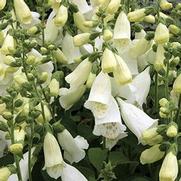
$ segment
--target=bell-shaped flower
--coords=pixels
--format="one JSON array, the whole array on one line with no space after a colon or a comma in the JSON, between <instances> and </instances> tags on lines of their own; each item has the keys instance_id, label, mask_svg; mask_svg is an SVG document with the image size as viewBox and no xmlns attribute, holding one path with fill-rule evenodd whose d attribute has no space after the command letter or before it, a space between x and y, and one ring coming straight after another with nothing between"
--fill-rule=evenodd
<instances>
[{"instance_id":1,"label":"bell-shaped flower","mask_svg":"<svg viewBox=\"0 0 181 181\"><path fill-rule=\"evenodd\" d=\"M59 178L62 174L63 166L64 168L64 163L61 152L59 145L55 137L51 133L47 132L44 139L43 147L44 153L45 163L44 170L45 168L49 176L55 179Z\"/></svg>"},{"instance_id":2,"label":"bell-shaped flower","mask_svg":"<svg viewBox=\"0 0 181 181\"><path fill-rule=\"evenodd\" d=\"M175 181L176 177L177 179L178 171L178 164L176 155L171 151L168 153L167 153L166 157L165 157L160 170L159 175L159 180L162 181Z\"/></svg>"},{"instance_id":3,"label":"bell-shaped flower","mask_svg":"<svg viewBox=\"0 0 181 181\"><path fill-rule=\"evenodd\" d=\"M111 84L110 79L108 75L102 72L100 72L97 76L91 88L88 100L85 102L84 107L85 107L93 112L93 113L96 118L100 118L103 117L108 109L110 103L111 93Z\"/></svg>"},{"instance_id":4,"label":"bell-shaped flower","mask_svg":"<svg viewBox=\"0 0 181 181\"><path fill-rule=\"evenodd\" d=\"M160 144L157 144L153 146L152 147L145 150L141 153L140 160L141 164L150 164L155 162L163 158L165 154L165 152L160 150L160 148L159 150Z\"/></svg>"},{"instance_id":5,"label":"bell-shaped flower","mask_svg":"<svg viewBox=\"0 0 181 181\"><path fill-rule=\"evenodd\" d=\"M133 11L128 13L128 18L130 22L138 22L143 20L146 15L145 12L145 8L141 8L143 9L137 9Z\"/></svg>"},{"instance_id":6,"label":"bell-shaped flower","mask_svg":"<svg viewBox=\"0 0 181 181\"><path fill-rule=\"evenodd\" d=\"M65 129L57 135L58 141L64 151L64 158L70 162L71 163L76 162L76 163L83 159L85 157L85 153L84 149L88 149L89 145L85 139L83 137L79 136L78 136L74 138L72 136L69 132L69 131Z\"/></svg>"},{"instance_id":7,"label":"bell-shaped flower","mask_svg":"<svg viewBox=\"0 0 181 181\"><path fill-rule=\"evenodd\" d=\"M119 8L121 1L122 0L111 0L107 7L106 11L107 13L112 14L116 13Z\"/></svg>"},{"instance_id":8,"label":"bell-shaped flower","mask_svg":"<svg viewBox=\"0 0 181 181\"><path fill-rule=\"evenodd\" d=\"M55 25L54 20L55 13L56 12L52 11L49 16L47 20L44 32L45 32L45 41L49 42L53 42L57 39L59 30L59 28Z\"/></svg>"},{"instance_id":9,"label":"bell-shaped flower","mask_svg":"<svg viewBox=\"0 0 181 181\"><path fill-rule=\"evenodd\" d=\"M82 56L81 55L79 48L74 46L73 39L73 37L69 34L67 32L62 41L62 51L67 58L68 62L68 64L73 63L75 58L80 57L78 56Z\"/></svg>"},{"instance_id":10,"label":"bell-shaped flower","mask_svg":"<svg viewBox=\"0 0 181 181\"><path fill-rule=\"evenodd\" d=\"M14 6L16 14L17 17L20 22L20 23L27 24L31 23L32 19L32 15L30 10L28 6L27 5L24 0L14 0Z\"/></svg>"},{"instance_id":11,"label":"bell-shaped flower","mask_svg":"<svg viewBox=\"0 0 181 181\"><path fill-rule=\"evenodd\" d=\"M164 68L164 64L165 54L164 56L165 51L163 45L159 44L161 45L158 45L155 59L154 63L154 67L157 72Z\"/></svg>"},{"instance_id":12,"label":"bell-shaped flower","mask_svg":"<svg viewBox=\"0 0 181 181\"><path fill-rule=\"evenodd\" d=\"M70 87L73 87L78 86L84 84L87 80L92 68L92 64L88 59L88 58L84 60L74 69L74 71L65 77L66 82L70 84Z\"/></svg>"},{"instance_id":13,"label":"bell-shaped flower","mask_svg":"<svg viewBox=\"0 0 181 181\"><path fill-rule=\"evenodd\" d=\"M109 104L108 109L103 117L99 118L95 116L95 124L94 128L93 133L94 134L98 136L102 135L103 136L109 139L115 139L121 135L121 134L125 135L124 130L125 132L126 128L122 123L120 113L116 100L112 97L111 98Z\"/></svg>"},{"instance_id":14,"label":"bell-shaped flower","mask_svg":"<svg viewBox=\"0 0 181 181\"><path fill-rule=\"evenodd\" d=\"M131 28L130 23L128 19L126 14L122 11L119 15L116 21L114 29L114 39L120 43L122 45L126 45L130 42L131 32Z\"/></svg>"},{"instance_id":15,"label":"bell-shaped flower","mask_svg":"<svg viewBox=\"0 0 181 181\"><path fill-rule=\"evenodd\" d=\"M112 51L107 48L106 48L103 53L101 66L102 70L104 73L108 73L112 72L116 69L117 63L117 61L115 55Z\"/></svg>"},{"instance_id":16,"label":"bell-shaped flower","mask_svg":"<svg viewBox=\"0 0 181 181\"><path fill-rule=\"evenodd\" d=\"M173 86L173 91L176 93L181 94L181 74L179 74L179 75L175 80Z\"/></svg>"},{"instance_id":17,"label":"bell-shaped flower","mask_svg":"<svg viewBox=\"0 0 181 181\"><path fill-rule=\"evenodd\" d=\"M71 0L71 2L72 2L76 5L77 5L78 8L81 13L84 14L90 11L91 11L92 7L91 9L91 6L89 6L86 0Z\"/></svg>"},{"instance_id":18,"label":"bell-shaped flower","mask_svg":"<svg viewBox=\"0 0 181 181\"><path fill-rule=\"evenodd\" d=\"M124 101L119 98L117 98L118 102L119 106L120 104L121 114L123 119L128 128L136 135L139 141L140 141L141 137L143 132L149 128L156 126L158 121L153 119L150 117L140 109L133 105L129 103L124 102Z\"/></svg>"},{"instance_id":19,"label":"bell-shaped flower","mask_svg":"<svg viewBox=\"0 0 181 181\"><path fill-rule=\"evenodd\" d=\"M133 80L131 84L135 89L135 92L133 93L135 96L135 100L131 98L128 98L128 102L132 103L136 102L141 108L144 102L145 103L146 103L146 99L148 95L150 88L151 83L151 79L149 71L149 67L147 68L142 72L136 76Z\"/></svg>"},{"instance_id":20,"label":"bell-shaped flower","mask_svg":"<svg viewBox=\"0 0 181 181\"><path fill-rule=\"evenodd\" d=\"M161 23L159 23L155 31L154 41L158 44L163 44L168 42L169 40L169 31L167 27L165 27L167 26Z\"/></svg>"},{"instance_id":21,"label":"bell-shaped flower","mask_svg":"<svg viewBox=\"0 0 181 181\"><path fill-rule=\"evenodd\" d=\"M67 21L68 17L68 12L67 7L66 7L63 5L62 4L59 8L57 13L56 14L55 19L54 17L54 22L57 27L63 27Z\"/></svg>"},{"instance_id":22,"label":"bell-shaped flower","mask_svg":"<svg viewBox=\"0 0 181 181\"><path fill-rule=\"evenodd\" d=\"M6 0L0 0L0 10L3 10L6 4Z\"/></svg>"},{"instance_id":23,"label":"bell-shaped flower","mask_svg":"<svg viewBox=\"0 0 181 181\"><path fill-rule=\"evenodd\" d=\"M62 0L48 0L48 4L54 9L58 9Z\"/></svg>"},{"instance_id":24,"label":"bell-shaped flower","mask_svg":"<svg viewBox=\"0 0 181 181\"><path fill-rule=\"evenodd\" d=\"M126 84L132 81L132 75L127 65L124 61L120 56L115 54L115 55L117 62L117 66L113 72L114 77L117 83L122 84Z\"/></svg>"},{"instance_id":25,"label":"bell-shaped flower","mask_svg":"<svg viewBox=\"0 0 181 181\"><path fill-rule=\"evenodd\" d=\"M0 50L1 50L1 53L5 55L9 54L13 54L15 51L16 47L16 43L13 37L14 36L12 36L8 34L7 34L5 38L2 46Z\"/></svg>"},{"instance_id":26,"label":"bell-shaped flower","mask_svg":"<svg viewBox=\"0 0 181 181\"><path fill-rule=\"evenodd\" d=\"M86 27L85 24L86 21L84 15L80 12L76 12L78 13L73 13L74 22L78 29L83 32L89 32L90 30L90 28Z\"/></svg>"},{"instance_id":27,"label":"bell-shaped flower","mask_svg":"<svg viewBox=\"0 0 181 181\"><path fill-rule=\"evenodd\" d=\"M65 163L62 173L61 177L62 181L88 181L85 177L79 170L72 166L66 163Z\"/></svg>"},{"instance_id":28,"label":"bell-shaped flower","mask_svg":"<svg viewBox=\"0 0 181 181\"><path fill-rule=\"evenodd\" d=\"M69 89L65 88L61 88L59 94L60 96L59 101L61 106L66 110L70 109L82 96L84 93L86 89L86 86L85 85L81 85L77 87L70 87Z\"/></svg>"},{"instance_id":29,"label":"bell-shaped flower","mask_svg":"<svg viewBox=\"0 0 181 181\"><path fill-rule=\"evenodd\" d=\"M129 50L130 50L130 55L134 58L136 58L142 55L148 51L151 47L152 43L151 41L147 41L145 38L141 38L141 39L134 40L134 41L131 46Z\"/></svg>"}]
</instances>

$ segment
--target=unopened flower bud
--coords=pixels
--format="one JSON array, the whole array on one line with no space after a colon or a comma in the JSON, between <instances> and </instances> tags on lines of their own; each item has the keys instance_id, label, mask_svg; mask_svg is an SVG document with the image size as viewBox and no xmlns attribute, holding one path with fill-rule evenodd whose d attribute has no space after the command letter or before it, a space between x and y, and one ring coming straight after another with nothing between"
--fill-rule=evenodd
<instances>
[{"instance_id":1,"label":"unopened flower bud","mask_svg":"<svg viewBox=\"0 0 181 181\"><path fill-rule=\"evenodd\" d=\"M159 100L159 102L160 106L164 107L169 104L169 101L165 98L163 98Z\"/></svg>"},{"instance_id":2,"label":"unopened flower bud","mask_svg":"<svg viewBox=\"0 0 181 181\"><path fill-rule=\"evenodd\" d=\"M58 48L57 50L53 51L53 55L58 63L67 64L68 62L67 58L62 51Z\"/></svg>"},{"instance_id":3,"label":"unopened flower bud","mask_svg":"<svg viewBox=\"0 0 181 181\"><path fill-rule=\"evenodd\" d=\"M169 30L168 29L164 24L160 23L159 23L156 29L155 34L154 41L158 44L163 44L168 42L169 40Z\"/></svg>"},{"instance_id":4,"label":"unopened flower bud","mask_svg":"<svg viewBox=\"0 0 181 181\"><path fill-rule=\"evenodd\" d=\"M122 0L111 0L107 7L106 11L107 13L112 14L116 13L119 8L121 1Z\"/></svg>"},{"instance_id":5,"label":"unopened flower bud","mask_svg":"<svg viewBox=\"0 0 181 181\"><path fill-rule=\"evenodd\" d=\"M59 95L59 83L55 78L53 79L52 79L48 87L49 87L50 91L50 95L52 96L56 96L55 97Z\"/></svg>"},{"instance_id":6,"label":"unopened flower bud","mask_svg":"<svg viewBox=\"0 0 181 181\"><path fill-rule=\"evenodd\" d=\"M4 122L6 121L0 121L0 130L5 132L8 131L8 127L6 123Z\"/></svg>"},{"instance_id":7,"label":"unopened flower bud","mask_svg":"<svg viewBox=\"0 0 181 181\"><path fill-rule=\"evenodd\" d=\"M112 39L113 35L113 34L109 29L105 29L103 33L103 39L104 41L108 41Z\"/></svg>"},{"instance_id":8,"label":"unopened flower bud","mask_svg":"<svg viewBox=\"0 0 181 181\"><path fill-rule=\"evenodd\" d=\"M153 15L149 15L144 17L144 22L151 23L153 23L151 24L155 23L155 17Z\"/></svg>"},{"instance_id":9,"label":"unopened flower bud","mask_svg":"<svg viewBox=\"0 0 181 181\"><path fill-rule=\"evenodd\" d=\"M54 24L59 27L63 27L67 21L68 17L68 12L67 7L66 7L63 5L62 4L59 8L57 13L54 19Z\"/></svg>"},{"instance_id":10,"label":"unopened flower bud","mask_svg":"<svg viewBox=\"0 0 181 181\"><path fill-rule=\"evenodd\" d=\"M14 154L17 155L22 154L23 146L21 143L16 143L9 146L9 151Z\"/></svg>"},{"instance_id":11,"label":"unopened flower bud","mask_svg":"<svg viewBox=\"0 0 181 181\"><path fill-rule=\"evenodd\" d=\"M143 9L138 9L132 12L128 13L128 18L130 22L137 22L142 21L145 16L146 16L145 12L145 8L141 8Z\"/></svg>"},{"instance_id":12,"label":"unopened flower bud","mask_svg":"<svg viewBox=\"0 0 181 181\"><path fill-rule=\"evenodd\" d=\"M181 31L181 30L178 26L171 24L169 27L169 31L175 35L179 34Z\"/></svg>"},{"instance_id":13,"label":"unopened flower bud","mask_svg":"<svg viewBox=\"0 0 181 181\"><path fill-rule=\"evenodd\" d=\"M102 70L103 72L108 73L113 72L115 69L117 65L117 62L115 56L113 52L107 48L106 48L103 53L102 60L102 65L101 63Z\"/></svg>"},{"instance_id":14,"label":"unopened flower bud","mask_svg":"<svg viewBox=\"0 0 181 181\"><path fill-rule=\"evenodd\" d=\"M173 85L173 89L175 93L181 94L181 73L176 79Z\"/></svg>"},{"instance_id":15,"label":"unopened flower bud","mask_svg":"<svg viewBox=\"0 0 181 181\"><path fill-rule=\"evenodd\" d=\"M74 45L78 47L83 45L89 42L90 41L89 37L90 39L90 33L81 33L83 34L79 34L73 37L73 39Z\"/></svg>"},{"instance_id":16,"label":"unopened flower bud","mask_svg":"<svg viewBox=\"0 0 181 181\"><path fill-rule=\"evenodd\" d=\"M46 72L42 72L40 76L38 78L39 83L41 83L41 84L47 81L48 77L48 73Z\"/></svg>"},{"instance_id":17,"label":"unopened flower bud","mask_svg":"<svg viewBox=\"0 0 181 181\"><path fill-rule=\"evenodd\" d=\"M38 27L34 26L30 28L27 30L27 32L29 35L33 35L37 33L38 29Z\"/></svg>"},{"instance_id":18,"label":"unopened flower bud","mask_svg":"<svg viewBox=\"0 0 181 181\"><path fill-rule=\"evenodd\" d=\"M0 168L0 177L1 181L7 181L10 175L11 175L11 171L7 168L9 167L2 167L4 168Z\"/></svg>"},{"instance_id":19,"label":"unopened flower bud","mask_svg":"<svg viewBox=\"0 0 181 181\"><path fill-rule=\"evenodd\" d=\"M3 115L3 118L7 120L11 120L13 117L12 113L10 112L6 112L8 111L4 112L3 111L2 117Z\"/></svg>"},{"instance_id":20,"label":"unopened flower bud","mask_svg":"<svg viewBox=\"0 0 181 181\"><path fill-rule=\"evenodd\" d=\"M172 3L170 3L166 0L161 0L160 2L160 6L162 10L168 10L172 8L173 7Z\"/></svg>"},{"instance_id":21,"label":"unopened flower bud","mask_svg":"<svg viewBox=\"0 0 181 181\"><path fill-rule=\"evenodd\" d=\"M26 3L25 4L24 0L14 0L14 6L17 18L18 18L21 23L26 24L30 24L32 20L32 15L30 10Z\"/></svg>"},{"instance_id":22,"label":"unopened flower bud","mask_svg":"<svg viewBox=\"0 0 181 181\"><path fill-rule=\"evenodd\" d=\"M166 135L169 137L173 137L177 136L178 131L178 127L175 123L171 123L168 128L166 132Z\"/></svg>"},{"instance_id":23,"label":"unopened flower bud","mask_svg":"<svg viewBox=\"0 0 181 181\"><path fill-rule=\"evenodd\" d=\"M9 65L14 62L15 62L15 58L9 55L5 57L7 58L4 59L4 63L8 65Z\"/></svg>"},{"instance_id":24,"label":"unopened flower bud","mask_svg":"<svg viewBox=\"0 0 181 181\"><path fill-rule=\"evenodd\" d=\"M98 23L95 21L86 21L85 20L84 25L89 28L95 27Z\"/></svg>"},{"instance_id":25,"label":"unopened flower bud","mask_svg":"<svg viewBox=\"0 0 181 181\"><path fill-rule=\"evenodd\" d=\"M150 164L155 162L163 158L163 157L165 153L166 152L160 151L159 147L160 145L161 144L157 144L155 145L150 148L145 150L141 153L140 160L141 164Z\"/></svg>"}]
</instances>

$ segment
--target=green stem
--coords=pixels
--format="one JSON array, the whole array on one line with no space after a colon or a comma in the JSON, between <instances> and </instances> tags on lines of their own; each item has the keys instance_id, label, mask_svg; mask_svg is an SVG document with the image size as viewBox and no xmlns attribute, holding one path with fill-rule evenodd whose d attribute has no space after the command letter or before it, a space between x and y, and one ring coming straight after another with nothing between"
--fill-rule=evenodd
<instances>
[{"instance_id":1,"label":"green stem","mask_svg":"<svg viewBox=\"0 0 181 181\"><path fill-rule=\"evenodd\" d=\"M165 80L165 96L168 100L169 94L168 82L168 78L170 66L169 60L167 60L167 66Z\"/></svg>"},{"instance_id":2,"label":"green stem","mask_svg":"<svg viewBox=\"0 0 181 181\"><path fill-rule=\"evenodd\" d=\"M179 126L180 129L179 115L180 117L181 107L181 93L179 96L178 109L176 114L175 121Z\"/></svg>"},{"instance_id":3,"label":"green stem","mask_svg":"<svg viewBox=\"0 0 181 181\"><path fill-rule=\"evenodd\" d=\"M158 112L158 107L159 109L158 102L158 74L159 73L155 72L155 109L157 114Z\"/></svg>"}]
</instances>

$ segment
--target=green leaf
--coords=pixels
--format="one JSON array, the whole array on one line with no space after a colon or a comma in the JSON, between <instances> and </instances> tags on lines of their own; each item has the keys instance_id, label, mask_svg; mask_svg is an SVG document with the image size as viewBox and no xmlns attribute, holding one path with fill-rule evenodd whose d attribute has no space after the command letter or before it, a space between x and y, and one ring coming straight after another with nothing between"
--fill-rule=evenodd
<instances>
[{"instance_id":1,"label":"green leaf","mask_svg":"<svg viewBox=\"0 0 181 181\"><path fill-rule=\"evenodd\" d=\"M142 177L136 176L135 177L129 178L128 181L150 181L152 180L146 177Z\"/></svg>"},{"instance_id":2,"label":"green leaf","mask_svg":"<svg viewBox=\"0 0 181 181\"><path fill-rule=\"evenodd\" d=\"M113 165L117 165L127 163L129 161L127 157L120 151L114 151L112 152L111 152L109 156L109 160L112 164Z\"/></svg>"},{"instance_id":3,"label":"green leaf","mask_svg":"<svg viewBox=\"0 0 181 181\"><path fill-rule=\"evenodd\" d=\"M108 150L106 149L102 150L101 148L90 148L88 151L88 156L90 161L95 168L99 171L100 171L103 166L103 161L107 161L106 160L108 154Z\"/></svg>"}]
</instances>

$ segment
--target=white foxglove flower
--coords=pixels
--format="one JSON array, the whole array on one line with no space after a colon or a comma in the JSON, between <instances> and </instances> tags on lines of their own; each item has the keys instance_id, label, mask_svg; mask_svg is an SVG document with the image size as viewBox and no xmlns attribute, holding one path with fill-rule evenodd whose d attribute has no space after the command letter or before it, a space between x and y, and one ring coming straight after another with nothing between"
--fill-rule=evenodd
<instances>
[{"instance_id":1,"label":"white foxglove flower","mask_svg":"<svg viewBox=\"0 0 181 181\"><path fill-rule=\"evenodd\" d=\"M165 50L162 44L159 44L157 48L156 56L155 59L154 63L154 67L156 71L159 71L164 68L164 64L165 54L164 56Z\"/></svg>"},{"instance_id":2,"label":"white foxglove flower","mask_svg":"<svg viewBox=\"0 0 181 181\"><path fill-rule=\"evenodd\" d=\"M117 66L113 72L114 77L117 83L118 83L122 85L122 84L126 84L132 81L132 76L131 72L128 67L126 63L124 61L120 56L115 54L115 55L117 62Z\"/></svg>"},{"instance_id":3,"label":"white foxglove flower","mask_svg":"<svg viewBox=\"0 0 181 181\"><path fill-rule=\"evenodd\" d=\"M61 106L66 110L70 109L82 96L84 93L86 89L86 86L85 85L81 85L77 87L70 87L69 89L65 88L61 88L60 91L60 96L59 101Z\"/></svg>"},{"instance_id":4,"label":"white foxglove flower","mask_svg":"<svg viewBox=\"0 0 181 181\"><path fill-rule=\"evenodd\" d=\"M121 113L123 119L128 128L137 136L138 140L140 140L142 133L149 128L156 126L158 121L153 119L150 117L145 113L141 110L135 106L129 103L124 102L124 101L119 98L117 98L119 105L120 105Z\"/></svg>"},{"instance_id":5,"label":"white foxglove flower","mask_svg":"<svg viewBox=\"0 0 181 181\"><path fill-rule=\"evenodd\" d=\"M177 179L178 171L178 163L176 155L170 151L171 152L167 153L166 157L165 157L160 170L159 175L159 180L162 181L175 181L176 177Z\"/></svg>"},{"instance_id":6,"label":"white foxglove flower","mask_svg":"<svg viewBox=\"0 0 181 181\"><path fill-rule=\"evenodd\" d=\"M104 117L100 118L97 118L95 115L95 124L94 128L93 133L94 134L98 136L102 135L103 136L109 139L115 139L121 135L121 134L125 135L124 130L125 132L126 128L122 123L120 113L116 100L112 97L111 98L109 104L108 109L105 114Z\"/></svg>"},{"instance_id":7,"label":"white foxglove flower","mask_svg":"<svg viewBox=\"0 0 181 181\"><path fill-rule=\"evenodd\" d=\"M0 10L3 10L6 4L6 0L0 0Z\"/></svg>"},{"instance_id":8,"label":"white foxglove flower","mask_svg":"<svg viewBox=\"0 0 181 181\"><path fill-rule=\"evenodd\" d=\"M116 69L117 65L117 62L115 54L110 50L107 48L106 48L103 53L101 66L102 70L104 73L108 73L112 72Z\"/></svg>"},{"instance_id":9,"label":"white foxglove flower","mask_svg":"<svg viewBox=\"0 0 181 181\"><path fill-rule=\"evenodd\" d=\"M114 39L118 41L120 44L125 45L123 44L128 44L130 42L131 32L131 28L130 23L128 19L126 14L122 11L119 15L116 21L114 29Z\"/></svg>"},{"instance_id":10,"label":"white foxglove flower","mask_svg":"<svg viewBox=\"0 0 181 181\"><path fill-rule=\"evenodd\" d=\"M146 34L146 33L143 29L139 32L135 32L135 39L140 39L145 38Z\"/></svg>"},{"instance_id":11,"label":"white foxglove flower","mask_svg":"<svg viewBox=\"0 0 181 181\"><path fill-rule=\"evenodd\" d=\"M81 55L79 48L74 46L73 39L73 37L69 34L67 32L63 39L62 44L62 51L67 58L68 62L68 64L73 63L75 58L80 57L78 56L82 56Z\"/></svg>"},{"instance_id":12,"label":"white foxglove flower","mask_svg":"<svg viewBox=\"0 0 181 181\"><path fill-rule=\"evenodd\" d=\"M70 84L70 87L73 87L78 86L84 84L87 80L92 68L92 64L88 59L88 58L84 60L74 69L74 71L65 77L66 82Z\"/></svg>"},{"instance_id":13,"label":"white foxglove flower","mask_svg":"<svg viewBox=\"0 0 181 181\"><path fill-rule=\"evenodd\" d=\"M62 181L88 181L85 177L79 170L72 166L66 163L65 164L65 165L63 169L63 171L61 177Z\"/></svg>"},{"instance_id":14,"label":"white foxglove flower","mask_svg":"<svg viewBox=\"0 0 181 181\"><path fill-rule=\"evenodd\" d=\"M169 31L167 27L165 27L167 26L161 23L159 23L155 31L154 41L158 44L163 44L168 42L169 40Z\"/></svg>"},{"instance_id":15,"label":"white foxglove flower","mask_svg":"<svg viewBox=\"0 0 181 181\"><path fill-rule=\"evenodd\" d=\"M17 18L18 18L21 23L26 24L30 24L32 20L32 15L30 10L26 3L25 4L24 0L14 0L14 6Z\"/></svg>"},{"instance_id":16,"label":"white foxglove flower","mask_svg":"<svg viewBox=\"0 0 181 181\"><path fill-rule=\"evenodd\" d=\"M100 118L104 116L108 108L110 103L111 93L111 84L110 79L108 75L102 72L100 72L95 79L90 92L88 100L86 101L84 105L87 109L91 110L96 118Z\"/></svg>"},{"instance_id":17,"label":"white foxglove flower","mask_svg":"<svg viewBox=\"0 0 181 181\"><path fill-rule=\"evenodd\" d=\"M62 4L59 8L57 13L54 19L54 22L57 27L63 27L67 21L68 17L68 11L67 7L66 7L63 5Z\"/></svg>"},{"instance_id":18,"label":"white foxglove flower","mask_svg":"<svg viewBox=\"0 0 181 181\"><path fill-rule=\"evenodd\" d=\"M76 163L83 159L85 157L85 153L84 149L88 149L89 145L87 142L88 141L83 138L84 137L78 136L74 138L72 136L68 131L69 130L64 129L62 132L58 133L57 138L58 136L58 141L64 151L64 158L70 162L71 163L76 162Z\"/></svg>"},{"instance_id":19,"label":"white foxglove flower","mask_svg":"<svg viewBox=\"0 0 181 181\"><path fill-rule=\"evenodd\" d=\"M86 0L71 0L72 2L78 6L79 11L83 14L88 12L92 9L91 6L89 6Z\"/></svg>"},{"instance_id":20,"label":"white foxglove flower","mask_svg":"<svg viewBox=\"0 0 181 181\"><path fill-rule=\"evenodd\" d=\"M58 36L59 29L55 24L53 19L55 15L55 13L56 12L52 11L47 20L46 26L44 31L45 33L45 41L50 42L54 42Z\"/></svg>"},{"instance_id":21,"label":"white foxglove flower","mask_svg":"<svg viewBox=\"0 0 181 181\"><path fill-rule=\"evenodd\" d=\"M1 53L5 55L14 53L16 45L16 43L13 37L14 36L12 36L8 34L7 34L5 38L2 46L0 50L1 50Z\"/></svg>"},{"instance_id":22,"label":"white foxglove flower","mask_svg":"<svg viewBox=\"0 0 181 181\"><path fill-rule=\"evenodd\" d=\"M148 95L150 89L151 81L150 75L149 72L149 68L146 68L145 70L136 76L133 80L131 84L135 89L134 96L135 94L135 100L134 100L130 98L128 98L128 102L133 103L136 101L137 104L141 107L142 107L143 103L146 103L146 99Z\"/></svg>"},{"instance_id":23,"label":"white foxglove flower","mask_svg":"<svg viewBox=\"0 0 181 181\"><path fill-rule=\"evenodd\" d=\"M58 143L56 139L51 133L47 132L45 136L44 141L43 147L44 151L45 164L44 169L46 169L47 172L49 176L55 179L59 178L62 174L62 169L63 171L64 164L60 148Z\"/></svg>"}]
</instances>

